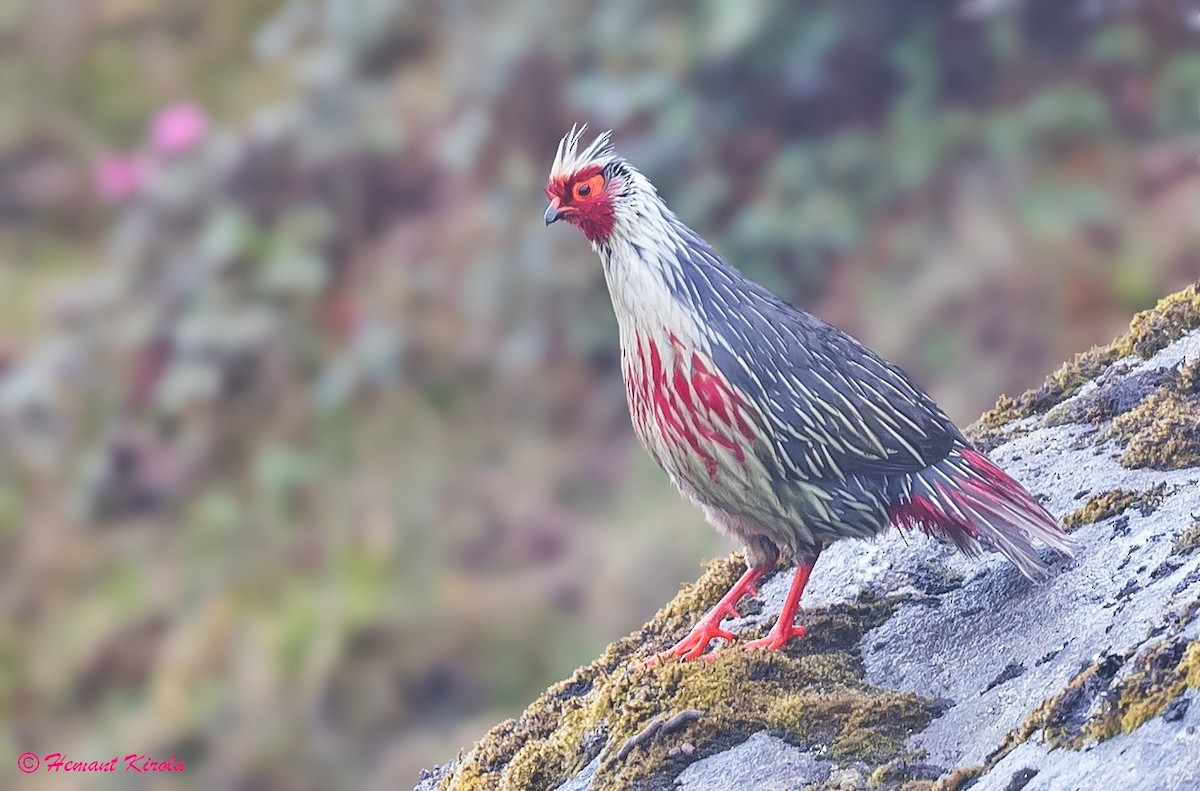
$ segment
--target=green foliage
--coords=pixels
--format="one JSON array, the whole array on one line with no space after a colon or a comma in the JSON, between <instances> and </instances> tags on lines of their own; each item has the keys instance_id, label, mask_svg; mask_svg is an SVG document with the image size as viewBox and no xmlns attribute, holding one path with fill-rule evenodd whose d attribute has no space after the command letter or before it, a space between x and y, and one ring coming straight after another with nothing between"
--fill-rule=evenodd
<instances>
[{"instance_id":1,"label":"green foliage","mask_svg":"<svg viewBox=\"0 0 1200 791\"><path fill-rule=\"evenodd\" d=\"M1156 77L1154 84L1155 122L1165 130L1172 131L1195 130L1200 114L1200 54L1182 54L1173 58Z\"/></svg>"},{"instance_id":2,"label":"green foliage","mask_svg":"<svg viewBox=\"0 0 1200 791\"><path fill-rule=\"evenodd\" d=\"M1138 67L1144 64L1151 54L1149 38L1143 30L1134 23L1120 23L1101 28L1090 37L1087 46L1087 55L1094 62L1108 66Z\"/></svg>"}]
</instances>

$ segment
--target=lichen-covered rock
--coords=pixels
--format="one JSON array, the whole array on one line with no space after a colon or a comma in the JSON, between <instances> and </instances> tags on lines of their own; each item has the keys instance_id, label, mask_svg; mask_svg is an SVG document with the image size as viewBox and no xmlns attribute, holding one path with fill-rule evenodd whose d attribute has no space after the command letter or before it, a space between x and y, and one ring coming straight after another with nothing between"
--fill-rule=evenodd
<instances>
[{"instance_id":1,"label":"lichen-covered rock","mask_svg":"<svg viewBox=\"0 0 1200 791\"><path fill-rule=\"evenodd\" d=\"M1195 285L1136 318L1128 336L1076 358L1035 391L1002 402L974 428L996 460L1067 521L1083 548L1048 584L1033 586L996 554L973 560L920 536L893 533L875 542L842 542L823 554L806 595L802 621L810 634L777 654L724 650L711 661L640 668L638 663L675 641L743 568L737 557L719 560L638 632L613 644L598 660L549 690L516 719L500 724L474 747L423 780L420 791L778 788L1039 790L1112 787L1163 791L1200 788L1200 651L1200 561L1195 514L1200 514L1200 458L1195 451L1200 352L1200 302ZM742 639L762 635L778 612L790 575L780 573L763 585L760 599L725 625Z\"/></svg>"},{"instance_id":2,"label":"lichen-covered rock","mask_svg":"<svg viewBox=\"0 0 1200 791\"><path fill-rule=\"evenodd\" d=\"M1015 427L1029 428L1021 419L1050 414L1086 386L1090 396L1101 378L1122 382L1121 389L1143 381L1140 377L1127 377L1128 365L1123 372L1119 362L1152 358L1176 340L1200 325L1200 283L1196 283L1158 302L1154 308L1137 314L1131 323L1129 332L1105 346L1098 346L1077 355L1048 377L1041 387L1028 391L1015 399L1001 395L995 408L984 414L966 433L979 446L991 449ZM1112 410L1102 410L1087 413L1086 420L1100 420L1113 417ZM1114 406L1124 404L1121 414L1144 399L1135 395L1131 405L1129 397L1116 400ZM1139 367L1139 373L1157 372L1166 366ZM1078 402L1078 406L1091 405L1094 399L1088 398Z\"/></svg>"}]
</instances>

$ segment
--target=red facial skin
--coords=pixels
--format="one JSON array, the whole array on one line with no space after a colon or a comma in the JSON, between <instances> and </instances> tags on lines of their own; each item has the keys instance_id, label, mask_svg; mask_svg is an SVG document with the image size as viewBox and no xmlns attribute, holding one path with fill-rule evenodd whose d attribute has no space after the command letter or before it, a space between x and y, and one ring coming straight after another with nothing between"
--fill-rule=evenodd
<instances>
[{"instance_id":1,"label":"red facial skin","mask_svg":"<svg viewBox=\"0 0 1200 791\"><path fill-rule=\"evenodd\" d=\"M603 243L613 231L613 207L608 191L608 184L604 181L601 168L594 165L582 169L570 177L551 180L544 191L553 206L557 205L562 219L578 227L590 242ZM591 189L588 195L579 195L579 189L585 183Z\"/></svg>"}]
</instances>

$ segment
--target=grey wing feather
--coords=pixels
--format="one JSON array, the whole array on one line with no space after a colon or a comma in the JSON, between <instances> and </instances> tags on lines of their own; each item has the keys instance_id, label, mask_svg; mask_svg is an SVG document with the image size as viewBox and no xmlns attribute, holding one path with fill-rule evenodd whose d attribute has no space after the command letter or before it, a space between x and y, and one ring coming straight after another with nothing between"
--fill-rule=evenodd
<instances>
[{"instance_id":1,"label":"grey wing feather","mask_svg":"<svg viewBox=\"0 0 1200 791\"><path fill-rule=\"evenodd\" d=\"M710 326L727 342L714 344L713 359L722 374L759 406L768 425L763 426L792 477L842 480L848 476L914 473L942 460L956 444L967 444L960 432L934 402L902 372L841 331L796 308L744 277L709 249L699 252L706 265L699 282L708 286L693 291L693 298L701 296L700 307L716 319ZM722 292L737 291L737 300L725 298ZM744 354L735 354L729 349L746 349Z\"/></svg>"}]
</instances>

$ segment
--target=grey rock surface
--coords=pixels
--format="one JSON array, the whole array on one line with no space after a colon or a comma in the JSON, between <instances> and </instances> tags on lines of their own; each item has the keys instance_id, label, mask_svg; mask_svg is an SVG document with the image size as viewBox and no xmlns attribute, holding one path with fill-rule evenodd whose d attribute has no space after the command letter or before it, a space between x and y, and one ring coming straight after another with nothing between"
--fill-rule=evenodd
<instances>
[{"instance_id":1,"label":"grey rock surface","mask_svg":"<svg viewBox=\"0 0 1200 791\"><path fill-rule=\"evenodd\" d=\"M681 791L799 791L829 780L833 765L776 737L761 732L753 735L745 742L721 753L698 761L687 767L676 779L676 787Z\"/></svg>"},{"instance_id":2,"label":"grey rock surface","mask_svg":"<svg viewBox=\"0 0 1200 791\"><path fill-rule=\"evenodd\" d=\"M1192 791L1200 788L1200 704L1195 704L1195 694L1190 692L1186 698L1192 702L1183 718L1175 722L1167 722L1161 717L1148 722L1133 733L1119 735L1084 751L1054 750L1043 744L1027 742L1020 745L999 762L972 787L970 791L1009 791L1012 776L1024 770L1036 770L1035 774L1022 791L1065 791L1077 789L1121 789L1125 791Z\"/></svg>"},{"instance_id":3,"label":"grey rock surface","mask_svg":"<svg viewBox=\"0 0 1200 791\"><path fill-rule=\"evenodd\" d=\"M600 754L590 762L577 774L562 785L558 787L555 791L589 791L592 787L593 781L604 755Z\"/></svg>"},{"instance_id":4,"label":"grey rock surface","mask_svg":"<svg viewBox=\"0 0 1200 791\"><path fill-rule=\"evenodd\" d=\"M450 762L434 768L436 769L423 772L419 783L414 789L414 791L437 791L444 776L453 772L457 762Z\"/></svg>"},{"instance_id":5,"label":"grey rock surface","mask_svg":"<svg viewBox=\"0 0 1200 791\"><path fill-rule=\"evenodd\" d=\"M1200 330L1188 333L1149 359L1131 357L1116 363L1053 409L1053 420L1038 414L1006 426L1007 439L988 455L1062 517L1080 509L1093 497L1119 488L1139 493L1162 487L1153 507L1133 507L1073 530L1080 547L1075 559L1055 558L1056 575L1040 586L1028 582L996 552L972 559L923 536L893 531L876 542L840 542L821 556L804 599L805 608L851 603L863 597L901 597L891 616L864 636L857 647L869 684L944 702L943 713L908 739L909 757L946 779L956 770L975 771L974 791L1067 791L1108 788L1163 791L1195 791L1200 783L1200 690L1190 689L1166 710L1157 709L1129 732L1102 739L1080 727L1112 710L1125 682L1135 679L1137 660L1173 641L1181 646L1200 637L1200 550L1181 549L1177 538L1200 520L1200 469L1130 469L1118 463L1124 449L1108 418L1085 420L1099 397L1116 413L1135 408L1180 365L1200 361ZM900 788L906 780L871 778L854 765L841 766L773 734L759 732L741 744L665 772L657 788L689 789ZM1104 678L1071 697L1076 742L1068 746L1035 726L1010 739L1045 702L1061 698L1083 670L1104 663ZM761 611L725 622L731 632L761 628L775 619L792 575L781 572L760 588ZM592 779L602 755L562 789L599 791Z\"/></svg>"}]
</instances>

